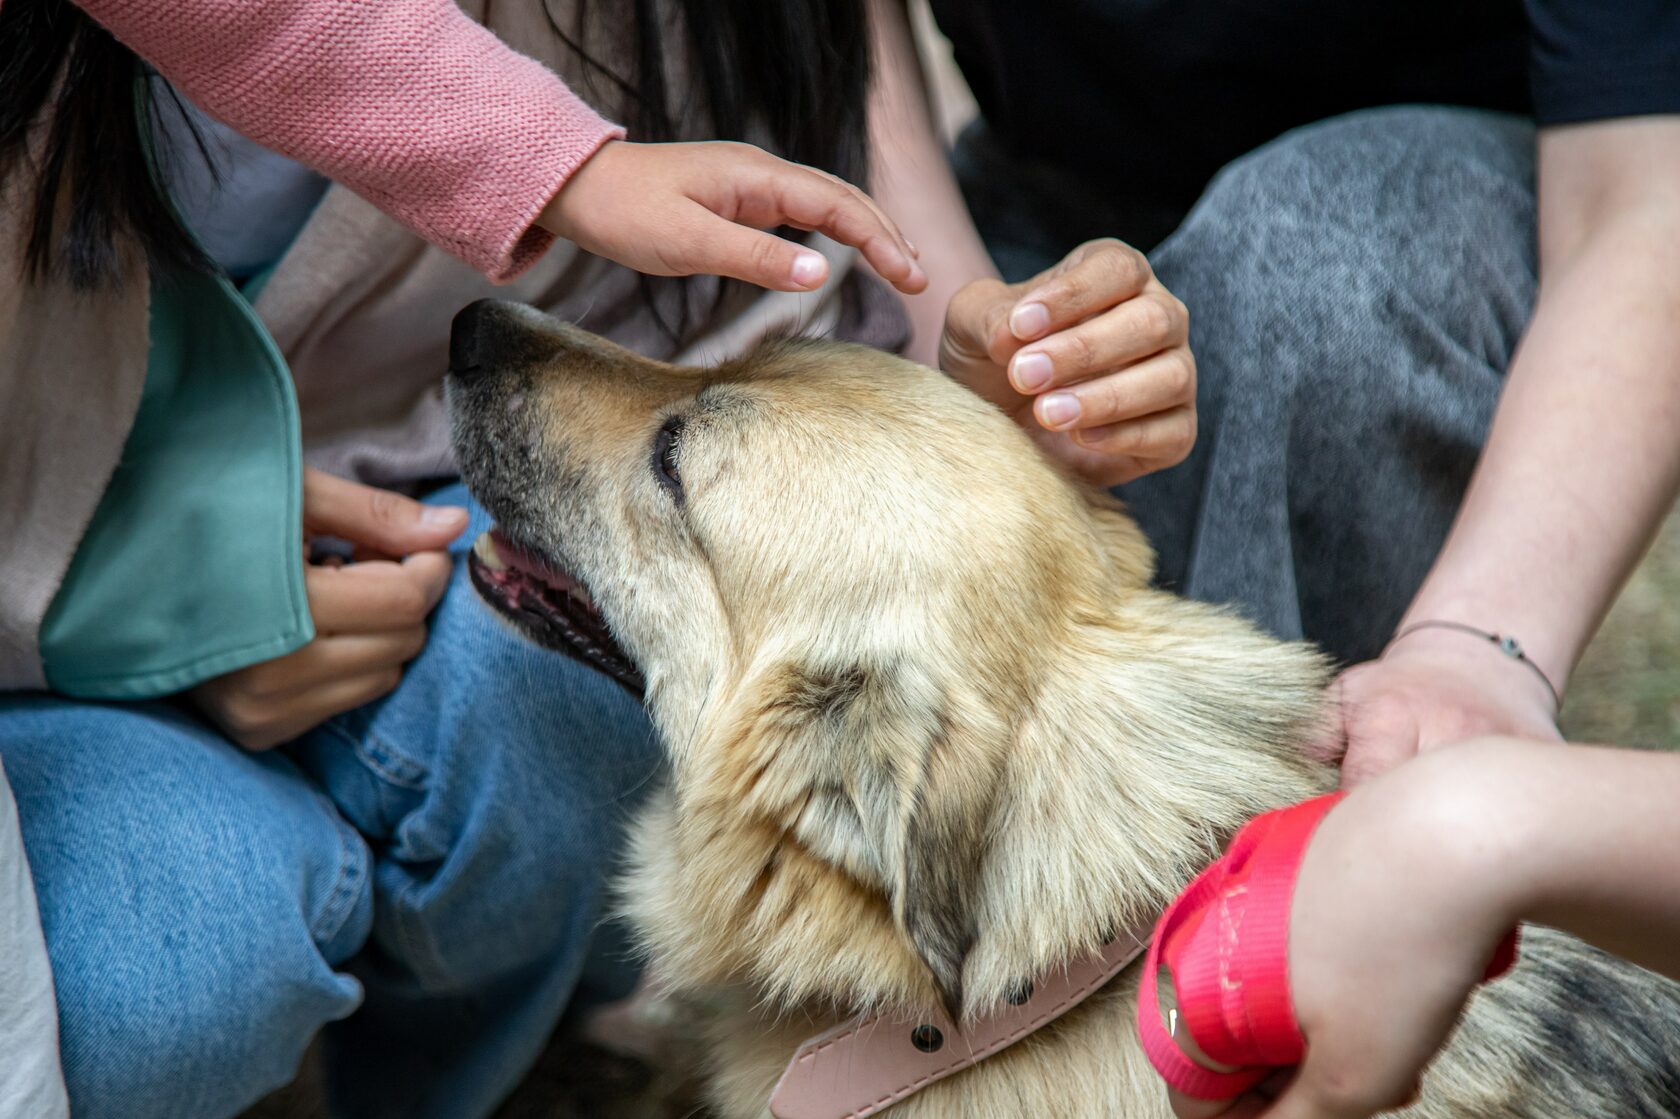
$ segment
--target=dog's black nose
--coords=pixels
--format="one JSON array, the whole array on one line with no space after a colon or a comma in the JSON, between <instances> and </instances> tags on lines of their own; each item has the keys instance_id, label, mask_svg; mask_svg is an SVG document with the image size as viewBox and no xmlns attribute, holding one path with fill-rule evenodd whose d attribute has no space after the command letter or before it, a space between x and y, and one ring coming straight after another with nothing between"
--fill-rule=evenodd
<instances>
[{"instance_id":1,"label":"dog's black nose","mask_svg":"<svg viewBox=\"0 0 1680 1119\"><path fill-rule=\"evenodd\" d=\"M482 299L470 304L456 314L452 322L449 351L449 372L459 377L476 373L483 365L484 348L482 336L485 331L485 323L496 301L491 299Z\"/></svg>"}]
</instances>

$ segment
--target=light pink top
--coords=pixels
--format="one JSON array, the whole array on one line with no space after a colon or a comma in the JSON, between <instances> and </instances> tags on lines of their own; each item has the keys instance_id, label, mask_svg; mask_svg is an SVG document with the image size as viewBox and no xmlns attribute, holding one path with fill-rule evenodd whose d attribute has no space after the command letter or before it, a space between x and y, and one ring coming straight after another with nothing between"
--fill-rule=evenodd
<instances>
[{"instance_id":1,"label":"light pink top","mask_svg":"<svg viewBox=\"0 0 1680 1119\"><path fill-rule=\"evenodd\" d=\"M573 94L553 71L509 48L462 12L453 0L76 0L80 7L172 82L185 96L240 133L345 185L430 241L500 282L516 276L540 256L553 238L532 223L568 177L606 141L625 135Z\"/></svg>"}]
</instances>

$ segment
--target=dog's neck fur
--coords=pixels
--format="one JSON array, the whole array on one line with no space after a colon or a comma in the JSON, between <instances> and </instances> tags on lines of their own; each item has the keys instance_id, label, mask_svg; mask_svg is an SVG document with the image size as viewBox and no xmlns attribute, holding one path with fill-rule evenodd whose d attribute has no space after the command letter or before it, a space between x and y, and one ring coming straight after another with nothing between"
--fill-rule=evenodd
<instances>
[{"instance_id":1,"label":"dog's neck fur","mask_svg":"<svg viewBox=\"0 0 1680 1119\"><path fill-rule=\"evenodd\" d=\"M949 682L935 747L916 795L967 798L971 824L872 825L868 798L853 772L814 764L797 725L827 715L809 705L750 712L719 732L732 737L707 755L736 768L726 779L686 780L682 768L637 829L627 907L657 960L695 986L747 987L774 1011L828 1005L839 1015L887 1010L918 1014L937 1004L972 1015L994 1006L1020 981L1098 947L1107 932L1149 919L1251 815L1323 790L1331 778L1298 749L1319 718L1325 675L1324 661L1304 646L1276 642L1224 611L1149 590L1131 589L1058 641L1060 663L1046 664L1025 708L1002 719ZM897 728L869 749L886 766L916 737L916 728ZM866 715L863 726L903 717L903 703ZM701 799L698 788L727 789L728 794ZM867 691L867 682L829 684Z\"/></svg>"}]
</instances>

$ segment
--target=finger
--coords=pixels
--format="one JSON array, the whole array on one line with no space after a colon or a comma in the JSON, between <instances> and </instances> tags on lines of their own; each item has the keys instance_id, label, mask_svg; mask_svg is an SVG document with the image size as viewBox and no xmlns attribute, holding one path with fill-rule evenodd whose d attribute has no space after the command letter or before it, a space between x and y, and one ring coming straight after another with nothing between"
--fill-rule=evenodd
<instances>
[{"instance_id":1,"label":"finger","mask_svg":"<svg viewBox=\"0 0 1680 1119\"><path fill-rule=\"evenodd\" d=\"M1360 687L1357 674L1375 669L1377 662L1370 662L1345 672L1340 704L1346 727L1346 751L1342 758L1341 787L1348 789L1390 770L1415 756L1419 751L1421 735L1413 700L1374 692L1371 687Z\"/></svg>"},{"instance_id":2,"label":"finger","mask_svg":"<svg viewBox=\"0 0 1680 1119\"><path fill-rule=\"evenodd\" d=\"M1165 453L1177 453L1180 461L1194 444L1197 428L1196 409L1185 404L1142 417L1073 432L1074 441L1084 448L1109 455L1119 454L1158 457ZM1080 423L1079 418L1053 425L1045 420L1059 420L1064 413L1055 411L1061 392L1035 400L1035 417L1046 429L1068 431Z\"/></svg>"},{"instance_id":3,"label":"finger","mask_svg":"<svg viewBox=\"0 0 1680 1119\"><path fill-rule=\"evenodd\" d=\"M814 290L826 282L830 273L829 263L823 255L807 247L778 236L726 220L698 206L703 214L693 241L705 247L699 253L687 252L662 258L665 275L712 274L740 280L771 290L796 292Z\"/></svg>"},{"instance_id":4,"label":"finger","mask_svg":"<svg viewBox=\"0 0 1680 1119\"><path fill-rule=\"evenodd\" d=\"M1008 312L1014 301L1011 287L997 278L983 278L963 285L950 299L945 314L945 342L955 347L963 357L976 360L985 358L1002 365L1022 345L1007 334ZM997 336L1001 332L1003 336L1001 343L1005 350L994 349L1000 342Z\"/></svg>"},{"instance_id":5,"label":"finger","mask_svg":"<svg viewBox=\"0 0 1680 1119\"><path fill-rule=\"evenodd\" d=\"M908 294L925 289L926 277L895 224L856 188L811 170L778 160L760 192L750 193L733 219L751 226L786 225L822 233L836 241L857 248L877 273Z\"/></svg>"},{"instance_id":6,"label":"finger","mask_svg":"<svg viewBox=\"0 0 1680 1119\"><path fill-rule=\"evenodd\" d=\"M318 637L350 633L373 633L403 629L422 623L442 598L454 569L453 559L445 552L420 552L399 562L373 561L338 567L309 566L305 571L306 592Z\"/></svg>"},{"instance_id":7,"label":"finger","mask_svg":"<svg viewBox=\"0 0 1680 1119\"><path fill-rule=\"evenodd\" d=\"M1005 369L1004 388L1012 394L1019 395L1009 382L1007 372L1015 354L1026 345L1011 332L1010 318L1023 285L1007 285L995 280L986 281L989 301L985 304L983 312L973 319L977 326L977 347L992 363Z\"/></svg>"},{"instance_id":8,"label":"finger","mask_svg":"<svg viewBox=\"0 0 1680 1119\"><path fill-rule=\"evenodd\" d=\"M1108 239L1086 243L1044 278L1029 283L1009 318L1010 332L1020 341L1031 341L1063 329L1140 294L1154 277L1145 255L1119 241Z\"/></svg>"},{"instance_id":9,"label":"finger","mask_svg":"<svg viewBox=\"0 0 1680 1119\"><path fill-rule=\"evenodd\" d=\"M1188 316L1182 304L1163 289L1151 289L1087 320L1022 348L1010 363L1010 378L1017 390L1026 395L1080 382L1096 374L1132 364L1166 350L1184 346L1188 337Z\"/></svg>"},{"instance_id":10,"label":"finger","mask_svg":"<svg viewBox=\"0 0 1680 1119\"><path fill-rule=\"evenodd\" d=\"M1101 427L1194 407L1196 391L1195 364L1187 348L1180 348L1144 360L1121 370L1037 397L1034 411L1041 424L1053 430L1069 430Z\"/></svg>"},{"instance_id":11,"label":"finger","mask_svg":"<svg viewBox=\"0 0 1680 1119\"><path fill-rule=\"evenodd\" d=\"M275 701L305 697L311 692L348 678L373 674L400 667L418 656L424 647L428 632L423 625L406 629L374 634L343 635L317 639L291 655L247 669L241 689L248 696Z\"/></svg>"},{"instance_id":12,"label":"finger","mask_svg":"<svg viewBox=\"0 0 1680 1119\"><path fill-rule=\"evenodd\" d=\"M1341 788L1349 789L1389 771L1418 754L1416 731L1402 736L1389 736L1366 733L1356 728L1351 731L1341 770Z\"/></svg>"},{"instance_id":13,"label":"finger","mask_svg":"<svg viewBox=\"0 0 1680 1119\"><path fill-rule=\"evenodd\" d=\"M1145 474L1177 465L1185 459L1193 447L1196 433L1196 415L1192 408L1181 408L1141 419L1063 434L1088 455L1111 466L1099 470L1104 485L1118 485Z\"/></svg>"},{"instance_id":14,"label":"finger","mask_svg":"<svg viewBox=\"0 0 1680 1119\"><path fill-rule=\"evenodd\" d=\"M758 150L755 155L772 181L772 192L782 210L778 223L795 224L803 228L820 229L825 211L834 206L851 219L862 218L856 207L868 211L876 227L871 233L884 233L906 259L914 260L917 255L909 241L870 195L841 177L821 169L790 162ZM861 228L869 228L867 221Z\"/></svg>"},{"instance_id":15,"label":"finger","mask_svg":"<svg viewBox=\"0 0 1680 1119\"><path fill-rule=\"evenodd\" d=\"M222 715L218 721L234 740L248 750L260 751L291 741L329 719L387 695L397 687L402 677L401 669L393 667L368 674L340 679L297 696L274 700L267 699L248 701Z\"/></svg>"},{"instance_id":16,"label":"finger","mask_svg":"<svg viewBox=\"0 0 1680 1119\"><path fill-rule=\"evenodd\" d=\"M912 259L919 259L919 252L902 231L870 194L839 176L819 168L805 167L805 169L839 186L851 194L874 213L880 222L893 236L899 248Z\"/></svg>"},{"instance_id":17,"label":"finger","mask_svg":"<svg viewBox=\"0 0 1680 1119\"><path fill-rule=\"evenodd\" d=\"M426 550L443 549L468 526L467 510L451 506L428 506L399 494L345 480L315 469L304 471L303 492L305 531L334 536L387 555L399 557Z\"/></svg>"}]
</instances>

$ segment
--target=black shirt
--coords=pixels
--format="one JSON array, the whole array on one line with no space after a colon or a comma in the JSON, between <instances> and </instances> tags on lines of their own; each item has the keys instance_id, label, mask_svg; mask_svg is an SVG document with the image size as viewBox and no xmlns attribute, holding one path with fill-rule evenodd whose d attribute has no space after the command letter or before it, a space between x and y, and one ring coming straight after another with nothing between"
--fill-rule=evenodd
<instances>
[{"instance_id":1,"label":"black shirt","mask_svg":"<svg viewBox=\"0 0 1680 1119\"><path fill-rule=\"evenodd\" d=\"M993 133L1011 149L1075 170L1138 197L1186 209L1220 166L1293 127L1364 107L1413 103L1462 105L1531 114L1543 125L1680 110L1680 0L1478 0L931 0Z\"/></svg>"}]
</instances>

